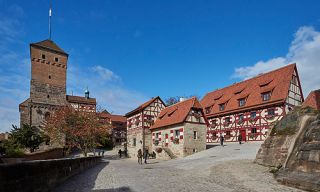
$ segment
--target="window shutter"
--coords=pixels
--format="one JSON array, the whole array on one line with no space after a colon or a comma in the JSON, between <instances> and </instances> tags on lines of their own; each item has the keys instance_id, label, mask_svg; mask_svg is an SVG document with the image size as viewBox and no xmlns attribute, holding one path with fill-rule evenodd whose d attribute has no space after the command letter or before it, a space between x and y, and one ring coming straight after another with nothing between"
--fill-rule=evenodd
<instances>
[{"instance_id":1,"label":"window shutter","mask_svg":"<svg viewBox=\"0 0 320 192\"><path fill-rule=\"evenodd\" d=\"M180 128L180 139L183 139L183 128Z\"/></svg>"}]
</instances>

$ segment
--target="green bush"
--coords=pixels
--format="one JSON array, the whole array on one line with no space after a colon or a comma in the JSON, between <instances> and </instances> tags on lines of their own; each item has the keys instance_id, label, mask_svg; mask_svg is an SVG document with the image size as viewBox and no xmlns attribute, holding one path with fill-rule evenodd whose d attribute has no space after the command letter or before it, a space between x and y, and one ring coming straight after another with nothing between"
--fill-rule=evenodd
<instances>
[{"instance_id":1,"label":"green bush","mask_svg":"<svg viewBox=\"0 0 320 192\"><path fill-rule=\"evenodd\" d=\"M8 141L4 141L0 143L0 148L1 152L0 153L5 155L7 157L20 157L24 156L24 153L22 148L21 147L10 140L6 140Z\"/></svg>"}]
</instances>

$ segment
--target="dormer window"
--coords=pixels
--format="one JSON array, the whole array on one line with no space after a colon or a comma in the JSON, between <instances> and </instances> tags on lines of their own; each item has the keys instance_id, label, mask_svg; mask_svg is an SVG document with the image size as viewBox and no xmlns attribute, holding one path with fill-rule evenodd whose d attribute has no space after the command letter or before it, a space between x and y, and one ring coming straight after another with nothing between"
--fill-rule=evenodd
<instances>
[{"instance_id":1,"label":"dormer window","mask_svg":"<svg viewBox=\"0 0 320 192\"><path fill-rule=\"evenodd\" d=\"M242 98L238 100L239 106L240 107L244 106L246 102L245 99L246 98Z\"/></svg>"},{"instance_id":2,"label":"dormer window","mask_svg":"<svg viewBox=\"0 0 320 192\"><path fill-rule=\"evenodd\" d=\"M266 93L262 93L262 99L263 101L267 101L271 99L271 92L264 92Z\"/></svg>"},{"instance_id":3,"label":"dormer window","mask_svg":"<svg viewBox=\"0 0 320 192\"><path fill-rule=\"evenodd\" d=\"M223 103L219 105L219 110L221 111L225 110L225 103Z\"/></svg>"},{"instance_id":4,"label":"dormer window","mask_svg":"<svg viewBox=\"0 0 320 192\"><path fill-rule=\"evenodd\" d=\"M211 111L211 107L206 107L205 110L206 114L209 114Z\"/></svg>"},{"instance_id":5,"label":"dormer window","mask_svg":"<svg viewBox=\"0 0 320 192\"><path fill-rule=\"evenodd\" d=\"M42 54L41 57L42 59L46 59L46 55L44 54Z\"/></svg>"}]
</instances>

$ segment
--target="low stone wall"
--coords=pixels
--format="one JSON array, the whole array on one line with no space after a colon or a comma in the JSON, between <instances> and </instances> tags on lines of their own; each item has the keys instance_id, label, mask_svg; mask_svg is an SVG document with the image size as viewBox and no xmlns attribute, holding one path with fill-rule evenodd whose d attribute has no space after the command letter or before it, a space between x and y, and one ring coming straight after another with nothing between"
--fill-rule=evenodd
<instances>
[{"instance_id":1,"label":"low stone wall","mask_svg":"<svg viewBox=\"0 0 320 192\"><path fill-rule=\"evenodd\" d=\"M77 174L85 169L93 166L100 162L101 157L84 157L82 158L75 158L61 159L45 160L29 161L16 164L5 165L7 164L0 165L0 191L8 191L13 192L20 191L29 192L49 191L56 185L64 181L70 177Z\"/></svg>"},{"instance_id":2,"label":"low stone wall","mask_svg":"<svg viewBox=\"0 0 320 192\"><path fill-rule=\"evenodd\" d=\"M54 148L56 149L51 149L41 152L36 152L28 154L24 156L25 160L41 160L54 159L63 158L64 155L63 148Z\"/></svg>"}]
</instances>

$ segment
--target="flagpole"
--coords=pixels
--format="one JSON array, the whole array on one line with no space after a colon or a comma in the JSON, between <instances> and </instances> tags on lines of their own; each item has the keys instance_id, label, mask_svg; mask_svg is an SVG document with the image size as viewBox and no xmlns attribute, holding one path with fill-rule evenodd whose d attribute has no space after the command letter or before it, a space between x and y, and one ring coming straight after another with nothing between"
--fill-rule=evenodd
<instances>
[{"instance_id":1,"label":"flagpole","mask_svg":"<svg viewBox=\"0 0 320 192\"><path fill-rule=\"evenodd\" d=\"M52 0L50 0L49 16L49 38L51 41L51 22L52 8Z\"/></svg>"}]
</instances>

